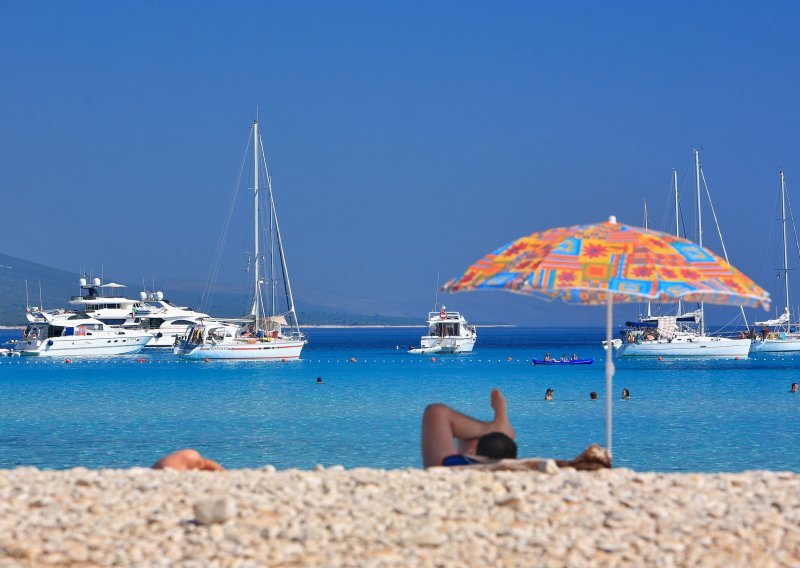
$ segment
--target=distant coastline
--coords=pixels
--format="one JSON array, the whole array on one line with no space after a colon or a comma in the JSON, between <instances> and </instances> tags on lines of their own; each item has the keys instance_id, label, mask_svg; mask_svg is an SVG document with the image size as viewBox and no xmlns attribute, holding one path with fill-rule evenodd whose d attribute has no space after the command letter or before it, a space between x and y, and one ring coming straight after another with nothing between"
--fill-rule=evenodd
<instances>
[{"instance_id":1,"label":"distant coastline","mask_svg":"<svg viewBox=\"0 0 800 568\"><path fill-rule=\"evenodd\" d=\"M418 324L397 325L391 324L312 324L308 325L300 325L301 328L314 329L332 329L367 328L422 328L426 328L426 325ZM506 328L517 327L515 324L474 324L480 328Z\"/></svg>"}]
</instances>

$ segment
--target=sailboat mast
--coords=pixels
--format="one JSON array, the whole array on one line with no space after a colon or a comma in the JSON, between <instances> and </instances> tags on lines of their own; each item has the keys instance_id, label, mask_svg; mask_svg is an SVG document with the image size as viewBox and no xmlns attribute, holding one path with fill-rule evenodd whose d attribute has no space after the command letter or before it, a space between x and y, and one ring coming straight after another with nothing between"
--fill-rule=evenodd
<instances>
[{"instance_id":1,"label":"sailboat mast","mask_svg":"<svg viewBox=\"0 0 800 568\"><path fill-rule=\"evenodd\" d=\"M254 299L252 313L255 318L256 327L258 327L258 322L260 291L259 268L259 166L259 125L256 119L253 124L254 150Z\"/></svg>"},{"instance_id":2,"label":"sailboat mast","mask_svg":"<svg viewBox=\"0 0 800 568\"><path fill-rule=\"evenodd\" d=\"M674 235L679 238L680 236L680 220L679 197L678 188L677 173L677 169L672 169L673 177L673 182L675 202L675 226L676 230ZM679 298L677 306L677 316L680 316L682 312L682 303Z\"/></svg>"},{"instance_id":3,"label":"sailboat mast","mask_svg":"<svg viewBox=\"0 0 800 568\"><path fill-rule=\"evenodd\" d=\"M699 150L694 149L695 156L696 174L697 209L698 235L698 244L703 247L702 230L701 194L700 183L700 171ZM701 318L700 325L700 335L704 337L705 333L704 308L704 304L701 300L700 305Z\"/></svg>"},{"instance_id":4,"label":"sailboat mast","mask_svg":"<svg viewBox=\"0 0 800 568\"><path fill-rule=\"evenodd\" d=\"M786 309L789 309L789 294L788 271L788 256L786 232L786 226L785 189L785 184L784 173L781 169L780 173L781 191L781 215L783 238L783 272L785 295L785 305Z\"/></svg>"}]
</instances>

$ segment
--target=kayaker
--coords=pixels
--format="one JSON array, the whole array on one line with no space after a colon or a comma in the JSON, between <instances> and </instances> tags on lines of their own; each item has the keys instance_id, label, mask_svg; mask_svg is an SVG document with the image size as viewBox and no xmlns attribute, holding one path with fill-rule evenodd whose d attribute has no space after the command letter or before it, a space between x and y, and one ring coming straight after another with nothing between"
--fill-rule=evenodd
<instances>
[{"instance_id":1,"label":"kayaker","mask_svg":"<svg viewBox=\"0 0 800 568\"><path fill-rule=\"evenodd\" d=\"M548 353L546 353L543 360L545 361L543 362L549 362L551 358L550 355L549 351Z\"/></svg>"},{"instance_id":2,"label":"kayaker","mask_svg":"<svg viewBox=\"0 0 800 568\"><path fill-rule=\"evenodd\" d=\"M573 353L571 359L573 361L577 361L578 359L578 358L577 354Z\"/></svg>"}]
</instances>

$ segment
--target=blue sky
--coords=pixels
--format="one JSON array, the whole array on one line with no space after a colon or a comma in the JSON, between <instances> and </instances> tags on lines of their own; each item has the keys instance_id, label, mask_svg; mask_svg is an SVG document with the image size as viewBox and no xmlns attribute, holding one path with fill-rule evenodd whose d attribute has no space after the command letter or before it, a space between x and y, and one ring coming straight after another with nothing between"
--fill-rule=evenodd
<instances>
[{"instance_id":1,"label":"blue sky","mask_svg":"<svg viewBox=\"0 0 800 568\"><path fill-rule=\"evenodd\" d=\"M0 251L65 269L98 268L130 280L181 278L205 281L255 110L258 106L293 280L298 289L381 301L409 314L430 309L437 271L446 280L488 251L523 234L553 226L603 220L612 213L625 222L641 224L643 199L649 202L652 226L660 227L667 204L671 170L677 167L682 184L695 146L702 146L704 167L733 263L773 291L772 255L765 255L773 229L778 168L785 169L790 190L800 186L797 6L792 3L569 3L199 2L4 2L0 2L0 56L2 63L0 162ZM524 323L600 321L593 311L490 295L453 296L449 305ZM225 250L228 281L240 281L248 228L244 219Z\"/></svg>"}]
</instances>

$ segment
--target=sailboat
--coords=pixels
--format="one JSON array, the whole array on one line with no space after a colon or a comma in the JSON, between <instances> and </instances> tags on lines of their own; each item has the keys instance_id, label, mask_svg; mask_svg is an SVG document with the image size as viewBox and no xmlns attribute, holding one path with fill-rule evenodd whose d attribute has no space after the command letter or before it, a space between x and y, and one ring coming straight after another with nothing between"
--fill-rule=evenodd
<instances>
[{"instance_id":1,"label":"sailboat","mask_svg":"<svg viewBox=\"0 0 800 568\"><path fill-rule=\"evenodd\" d=\"M755 322L756 330L758 336L752 341L751 352L756 353L779 352L800 352L800 334L797 330L797 325L792 327L790 314L788 252L786 228L787 219L786 212L786 193L784 172L780 170L781 211L782 237L783 243L783 266L781 270L784 288L784 312L777 318L759 322Z\"/></svg>"},{"instance_id":2,"label":"sailboat","mask_svg":"<svg viewBox=\"0 0 800 568\"><path fill-rule=\"evenodd\" d=\"M694 312L682 313L682 303L679 301L676 316L651 316L648 303L648 316L636 322L628 322L623 330L618 353L618 357L684 357L743 358L747 357L750 349L751 340L746 338L737 339L707 335L705 331L704 318L704 306L700 302L700 308ZM697 198L698 242L702 248L702 219L699 151L694 149ZM679 207L677 177L677 173L673 170L676 216L676 236L680 236L678 216Z\"/></svg>"},{"instance_id":3,"label":"sailboat","mask_svg":"<svg viewBox=\"0 0 800 568\"><path fill-rule=\"evenodd\" d=\"M233 320L204 318L190 328L174 350L175 354L188 359L287 360L298 359L307 340L299 328L276 210L271 181L259 129L259 121L255 120L250 133L253 139L254 217L253 295L250 312L245 317ZM260 246L259 220L261 214L259 200L262 189L267 190L266 206L269 217L268 225L269 233L268 245L269 263ZM285 296L285 310L279 310L276 259L279 264ZM264 188L259 187L261 166L264 170L266 183Z\"/></svg>"}]
</instances>

